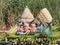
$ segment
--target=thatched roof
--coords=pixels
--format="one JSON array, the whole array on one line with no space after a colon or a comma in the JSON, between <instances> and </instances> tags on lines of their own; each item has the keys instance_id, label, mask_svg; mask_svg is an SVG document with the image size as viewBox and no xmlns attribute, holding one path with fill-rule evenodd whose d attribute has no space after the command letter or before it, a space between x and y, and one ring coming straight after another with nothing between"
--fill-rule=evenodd
<instances>
[{"instance_id":1,"label":"thatched roof","mask_svg":"<svg viewBox=\"0 0 60 45\"><path fill-rule=\"evenodd\" d=\"M33 14L32 14L27 6L26 7L24 10L23 14L22 15L22 19L20 19L26 22L31 22L34 18Z\"/></svg>"}]
</instances>

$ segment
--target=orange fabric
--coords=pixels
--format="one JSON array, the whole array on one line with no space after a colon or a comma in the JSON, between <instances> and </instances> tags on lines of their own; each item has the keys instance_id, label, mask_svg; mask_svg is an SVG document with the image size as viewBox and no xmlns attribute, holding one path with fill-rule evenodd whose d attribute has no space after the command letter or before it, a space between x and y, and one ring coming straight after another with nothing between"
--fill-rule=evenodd
<instances>
[{"instance_id":1,"label":"orange fabric","mask_svg":"<svg viewBox=\"0 0 60 45\"><path fill-rule=\"evenodd\" d=\"M1 29L2 30L6 30L6 26L2 26Z\"/></svg>"}]
</instances>

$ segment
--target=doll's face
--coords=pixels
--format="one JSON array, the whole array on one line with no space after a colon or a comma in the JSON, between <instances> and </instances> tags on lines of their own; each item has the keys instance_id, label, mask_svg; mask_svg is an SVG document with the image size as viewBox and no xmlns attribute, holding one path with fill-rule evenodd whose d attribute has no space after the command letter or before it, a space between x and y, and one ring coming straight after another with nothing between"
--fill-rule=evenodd
<instances>
[{"instance_id":1,"label":"doll's face","mask_svg":"<svg viewBox=\"0 0 60 45\"><path fill-rule=\"evenodd\" d=\"M35 24L31 24L31 27L36 27L36 25Z\"/></svg>"}]
</instances>

